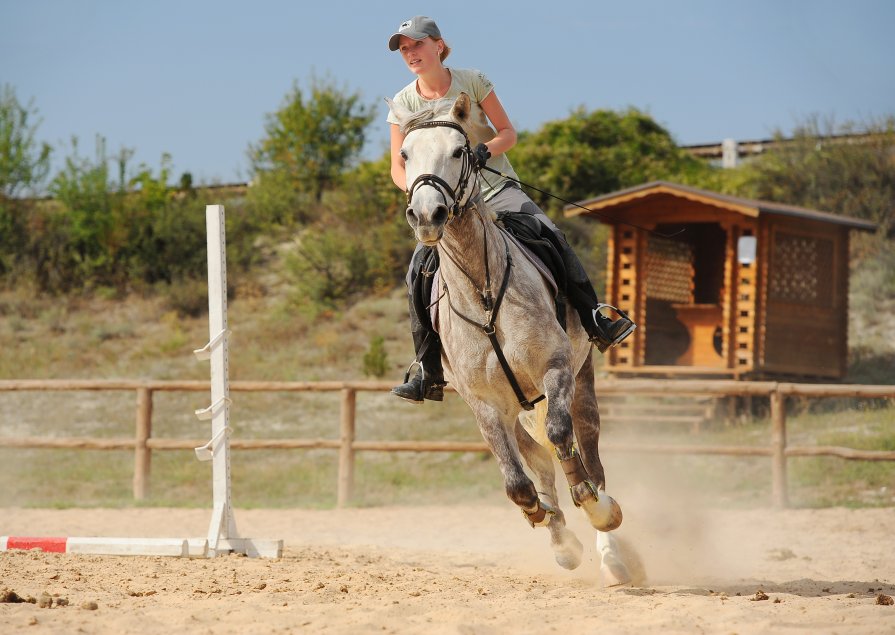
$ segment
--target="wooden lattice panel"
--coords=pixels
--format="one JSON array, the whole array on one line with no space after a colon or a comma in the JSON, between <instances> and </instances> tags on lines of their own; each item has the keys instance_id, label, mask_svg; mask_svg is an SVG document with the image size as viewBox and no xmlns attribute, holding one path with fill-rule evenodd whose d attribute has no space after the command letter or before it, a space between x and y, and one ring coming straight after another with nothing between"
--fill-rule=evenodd
<instances>
[{"instance_id":1,"label":"wooden lattice panel","mask_svg":"<svg viewBox=\"0 0 895 635\"><path fill-rule=\"evenodd\" d=\"M687 243L650 235L648 242L648 249L646 255L646 274L647 294L648 298L684 304L693 303L693 260L692 247Z\"/></svg>"},{"instance_id":2,"label":"wooden lattice panel","mask_svg":"<svg viewBox=\"0 0 895 635\"><path fill-rule=\"evenodd\" d=\"M833 295L832 280L834 245L832 241L816 237L776 232L772 252L773 266L769 278L769 299L777 301L821 307L830 307Z\"/></svg>"}]
</instances>

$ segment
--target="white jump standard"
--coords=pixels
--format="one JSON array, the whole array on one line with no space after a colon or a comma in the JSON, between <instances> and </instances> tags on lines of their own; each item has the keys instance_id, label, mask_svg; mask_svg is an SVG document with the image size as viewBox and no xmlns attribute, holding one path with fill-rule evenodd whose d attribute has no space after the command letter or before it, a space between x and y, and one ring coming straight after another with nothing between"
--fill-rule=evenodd
<instances>
[{"instance_id":1,"label":"white jump standard","mask_svg":"<svg viewBox=\"0 0 895 635\"><path fill-rule=\"evenodd\" d=\"M193 351L198 359L211 361L211 405L195 412L200 420L211 420L211 438L207 443L195 449L197 459L212 462L213 511L207 538L119 538L97 537L34 537L0 536L0 551L16 549L37 549L47 552L104 555L131 555L209 558L228 553L240 553L252 557L282 557L283 540L243 538L239 536L231 503L229 420L228 337L226 308L226 255L224 206L220 205L206 205L206 220L208 255L209 341L203 348Z\"/></svg>"},{"instance_id":2,"label":"white jump standard","mask_svg":"<svg viewBox=\"0 0 895 635\"><path fill-rule=\"evenodd\" d=\"M262 540L239 537L231 502L231 480L229 434L229 413L231 402L229 390L226 260L225 215L223 205L207 205L206 210L206 221L208 256L209 343L194 352L199 360L210 360L211 386L211 406L195 412L200 419L212 419L211 437L208 443L195 449L198 460L212 462L213 511L208 533L207 557L233 552L255 557L282 557L283 540Z\"/></svg>"}]
</instances>

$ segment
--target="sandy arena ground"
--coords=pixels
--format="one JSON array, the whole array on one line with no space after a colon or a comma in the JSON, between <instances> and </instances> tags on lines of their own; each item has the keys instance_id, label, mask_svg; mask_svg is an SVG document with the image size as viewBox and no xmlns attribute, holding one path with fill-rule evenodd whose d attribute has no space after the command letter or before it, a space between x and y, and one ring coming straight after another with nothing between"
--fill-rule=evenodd
<instances>
[{"instance_id":1,"label":"sandy arena ground","mask_svg":"<svg viewBox=\"0 0 895 635\"><path fill-rule=\"evenodd\" d=\"M601 589L591 534L574 508L569 513L571 526L586 545L585 561L578 570L569 573L554 564L545 529L531 530L510 504L455 507L406 507L334 510L238 510L237 519L242 536L285 539L285 556L277 561L230 556L209 560L149 557L81 556L18 551L0 552L0 589L38 598L44 593L67 600L69 605L47 608L25 603L0 603L1 633L341 633L525 634L632 633L842 634L895 633L895 606L877 603L895 594L895 509L760 511L690 511L686 516L651 504L648 509L629 504L619 537L634 548L647 576L636 586ZM207 531L208 510L157 509L43 510L0 509L0 535L203 537ZM755 600L758 590L769 599ZM94 611L82 606L95 601Z\"/></svg>"}]
</instances>

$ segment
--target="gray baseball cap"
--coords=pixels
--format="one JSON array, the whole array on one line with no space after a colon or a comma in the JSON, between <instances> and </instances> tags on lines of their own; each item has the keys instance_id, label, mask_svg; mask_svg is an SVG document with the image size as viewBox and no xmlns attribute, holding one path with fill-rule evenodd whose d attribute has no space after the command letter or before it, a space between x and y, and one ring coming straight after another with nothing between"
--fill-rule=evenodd
<instances>
[{"instance_id":1,"label":"gray baseball cap","mask_svg":"<svg viewBox=\"0 0 895 635\"><path fill-rule=\"evenodd\" d=\"M389 38L389 48L392 52L398 50L401 36L405 36L415 40L421 40L430 36L436 38L441 39L440 31L434 20L425 16L415 16L403 22L402 22L397 31Z\"/></svg>"}]
</instances>

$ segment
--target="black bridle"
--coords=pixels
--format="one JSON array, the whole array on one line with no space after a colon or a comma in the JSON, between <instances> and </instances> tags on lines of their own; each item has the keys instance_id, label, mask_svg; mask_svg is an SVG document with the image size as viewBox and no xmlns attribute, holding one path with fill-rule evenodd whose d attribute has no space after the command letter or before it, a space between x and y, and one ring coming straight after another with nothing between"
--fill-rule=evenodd
<instances>
[{"instance_id":1,"label":"black bridle","mask_svg":"<svg viewBox=\"0 0 895 635\"><path fill-rule=\"evenodd\" d=\"M546 397L542 394L531 401L526 398L503 352L498 339L495 325L497 314L508 286L513 265L508 242L506 236L501 233L504 244L506 267L496 298L492 295L488 248L488 232L483 231L484 243L485 286L479 293L479 298L487 319L484 323L478 322L458 311L451 301L449 290L443 278L442 283L452 312L469 324L479 328L488 338L501 366L516 397L523 409L532 410L535 404ZM465 144L461 158L462 162L460 175L456 187L452 187L440 176L429 173L418 175L407 191L407 203L409 207L415 189L425 185L432 187L439 191L448 210L448 224L454 217L458 217L470 207L470 202L476 198L470 195L465 204L461 203L471 178L480 171L473 162L469 138L465 130L459 124L452 121L426 121L409 128L405 134L424 128L447 127L457 130L463 135ZM476 288L475 279L445 250L445 254ZM447 198L449 192L453 198L453 202L449 202ZM484 226L484 221L479 213L478 217Z\"/></svg>"},{"instance_id":2,"label":"black bridle","mask_svg":"<svg viewBox=\"0 0 895 635\"><path fill-rule=\"evenodd\" d=\"M454 188L438 175L429 173L418 175L406 192L407 203L409 207L414 192L421 186L429 186L435 188L440 194L448 211L448 222L465 211L468 205L460 205L462 201L470 180L477 172L472 161L472 152L468 135L461 125L452 121L427 121L415 125L407 130L405 136L416 130L429 128L442 127L451 128L461 133L464 139L464 146L461 157L461 169L457 184ZM453 199L452 203L448 201L448 193Z\"/></svg>"}]
</instances>

